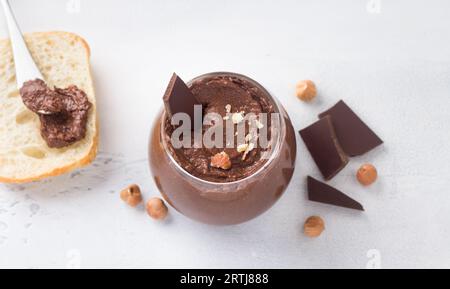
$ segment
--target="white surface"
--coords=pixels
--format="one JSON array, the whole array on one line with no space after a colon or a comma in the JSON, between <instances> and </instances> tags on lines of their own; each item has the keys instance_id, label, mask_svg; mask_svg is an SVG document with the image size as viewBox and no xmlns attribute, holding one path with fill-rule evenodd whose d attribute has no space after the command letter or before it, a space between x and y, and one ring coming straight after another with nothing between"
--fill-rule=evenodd
<instances>
[{"instance_id":1,"label":"white surface","mask_svg":"<svg viewBox=\"0 0 450 289\"><path fill-rule=\"evenodd\" d=\"M81 171L44 182L18 186L0 186L0 267L195 267L280 268L341 267L364 268L368 266L397 267L450 267L450 149L449 98L450 84L450 1L381 0L381 10L366 7L367 0L315 1L283 1L131 0L82 0L78 12L76 0L12 0L12 5L23 31L68 30L84 36L90 42L102 126L101 151L95 164ZM385 146L355 160L331 183L362 202L368 211L359 213L306 201L305 178L308 173L318 177L318 171L299 139L297 169L289 190L270 211L254 221L234 227L211 227L195 223L172 211L169 223L156 223L147 217L143 209L133 210L119 200L118 191L134 181L142 186L147 197L159 194L151 179L147 163L147 141L152 122L161 105L161 97L172 72L176 72L187 80L200 74L220 70L235 71L255 78L275 94L286 107L297 130L313 122L318 113L343 98L386 141ZM306 78L316 80L320 93L318 101L309 105L299 102L294 95L296 81ZM362 188L354 179L355 170L364 162L374 162L381 174L379 182L369 189ZM306 239L301 232L303 221L310 215L319 215L325 218L327 229L321 238L314 240ZM3 16L0 16L0 34L7 37Z\"/></svg>"}]
</instances>

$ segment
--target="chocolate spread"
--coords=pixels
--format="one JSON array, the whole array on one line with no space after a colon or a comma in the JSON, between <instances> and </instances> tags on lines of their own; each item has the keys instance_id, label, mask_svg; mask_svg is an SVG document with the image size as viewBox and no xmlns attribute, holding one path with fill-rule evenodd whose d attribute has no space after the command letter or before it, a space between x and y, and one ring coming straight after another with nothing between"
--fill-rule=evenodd
<instances>
[{"instance_id":1,"label":"chocolate spread","mask_svg":"<svg viewBox=\"0 0 450 289\"><path fill-rule=\"evenodd\" d=\"M20 90L20 94L26 107L38 115L41 123L41 135L44 139L50 148L60 148L68 146L85 138L89 110L92 106L87 97L86 93L81 90L76 86L72 85L67 88L63 89L58 88L50 89L43 80L38 79L26 82Z\"/></svg>"},{"instance_id":2,"label":"chocolate spread","mask_svg":"<svg viewBox=\"0 0 450 289\"><path fill-rule=\"evenodd\" d=\"M274 112L274 105L270 97L266 91L256 86L252 83L240 77L232 75L221 75L202 78L193 82L189 88L198 101L203 105L204 115L211 113L219 113L224 119L227 115L227 107L231 108L231 113L242 112L245 114L252 113L256 115L260 113L270 113ZM253 174L265 164L267 160L262 158L262 153L270 148L263 149L258 146L246 155L245 159L243 159L243 154L235 148L185 148L177 149L170 147L173 156L180 166L193 175L204 180L221 183L236 181L247 177ZM226 170L211 166L211 160L212 156L224 152L230 157L232 165L230 169ZM170 121L167 117L165 127L165 132L168 140L174 131L174 127L170 125ZM203 126L204 133L210 126ZM225 135L226 131L224 129L224 140L227 139ZM237 147L237 136L234 143ZM194 134L192 134L192 143L194 140ZM270 132L270 122L268 129Z\"/></svg>"}]
</instances>

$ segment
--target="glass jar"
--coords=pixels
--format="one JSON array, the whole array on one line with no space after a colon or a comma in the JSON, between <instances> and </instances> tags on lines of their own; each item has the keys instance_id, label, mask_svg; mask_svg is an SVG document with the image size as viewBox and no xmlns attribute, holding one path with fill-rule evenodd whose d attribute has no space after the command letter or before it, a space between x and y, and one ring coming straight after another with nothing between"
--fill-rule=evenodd
<instances>
[{"instance_id":1,"label":"glass jar","mask_svg":"<svg viewBox=\"0 0 450 289\"><path fill-rule=\"evenodd\" d=\"M151 134L149 148L149 163L154 180L163 197L171 206L184 215L199 222L217 225L230 225L242 223L252 219L263 213L273 206L286 190L292 178L295 166L296 154L296 139L294 130L289 117L284 108L279 103L267 90L255 81L245 76L233 73L223 72L205 74L187 83L188 87L195 81L205 77L220 76L232 76L241 78L251 83L263 91L269 99L274 104L275 110L280 116L280 130L277 134L277 140L268 159L260 169L248 177L237 181L225 183L217 183L203 180L190 174L177 163L168 148L168 143L164 136L166 120L166 116L164 110L159 114L154 124Z\"/></svg>"}]
</instances>

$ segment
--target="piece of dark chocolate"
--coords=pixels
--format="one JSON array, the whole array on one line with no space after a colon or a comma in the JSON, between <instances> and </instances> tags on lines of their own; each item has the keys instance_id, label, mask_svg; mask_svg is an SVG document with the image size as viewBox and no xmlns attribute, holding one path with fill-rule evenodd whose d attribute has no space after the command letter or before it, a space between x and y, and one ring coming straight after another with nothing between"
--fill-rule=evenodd
<instances>
[{"instance_id":1,"label":"piece of dark chocolate","mask_svg":"<svg viewBox=\"0 0 450 289\"><path fill-rule=\"evenodd\" d=\"M195 111L194 109L195 105L201 105L201 103L197 100L183 80L176 74L174 73L170 81L166 91L163 98L165 106L165 109L169 117L171 117L178 113L186 113L191 119L193 125L194 123L195 115Z\"/></svg>"},{"instance_id":2,"label":"piece of dark chocolate","mask_svg":"<svg viewBox=\"0 0 450 289\"><path fill-rule=\"evenodd\" d=\"M330 115L336 134L336 135L343 150L348 156L358 156L366 153L383 143L383 142L342 100L330 109L320 114L319 117L323 118Z\"/></svg>"},{"instance_id":3,"label":"piece of dark chocolate","mask_svg":"<svg viewBox=\"0 0 450 289\"><path fill-rule=\"evenodd\" d=\"M308 127L300 131L300 134L309 151L323 176L326 180L330 180L332 178L346 166L348 162L348 158L342 150L336 137L330 117L325 117Z\"/></svg>"},{"instance_id":4,"label":"piece of dark chocolate","mask_svg":"<svg viewBox=\"0 0 450 289\"><path fill-rule=\"evenodd\" d=\"M365 211L363 207L360 203L349 197L343 193L332 187L324 183L320 182L309 176L307 180L309 200L311 201L323 203L336 206L363 211Z\"/></svg>"}]
</instances>

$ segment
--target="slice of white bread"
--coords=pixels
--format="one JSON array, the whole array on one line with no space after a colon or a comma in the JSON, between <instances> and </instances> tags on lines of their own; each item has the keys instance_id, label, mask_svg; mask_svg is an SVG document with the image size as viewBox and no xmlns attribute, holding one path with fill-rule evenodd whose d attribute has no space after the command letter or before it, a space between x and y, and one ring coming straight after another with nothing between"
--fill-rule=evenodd
<instances>
[{"instance_id":1,"label":"slice of white bread","mask_svg":"<svg viewBox=\"0 0 450 289\"><path fill-rule=\"evenodd\" d=\"M62 32L45 32L25 35L25 40L36 63L43 75L47 84L51 87L65 88L70 85L76 85L85 92L93 105L89 113L86 137L82 140L70 146L60 149L50 149L40 134L40 123L39 118L25 107L20 96L16 82L13 56L9 39L0 41L0 182L7 183L24 183L62 174L89 164L95 159L98 143L98 124L94 91L89 62L90 52L88 45L81 37L70 33Z\"/></svg>"}]
</instances>

